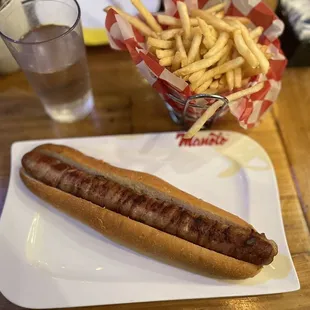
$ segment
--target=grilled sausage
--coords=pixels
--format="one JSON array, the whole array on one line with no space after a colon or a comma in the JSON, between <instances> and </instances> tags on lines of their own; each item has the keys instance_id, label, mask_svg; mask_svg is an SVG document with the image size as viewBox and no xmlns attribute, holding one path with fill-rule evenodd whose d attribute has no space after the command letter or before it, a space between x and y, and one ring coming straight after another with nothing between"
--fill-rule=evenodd
<instances>
[{"instance_id":1,"label":"grilled sausage","mask_svg":"<svg viewBox=\"0 0 310 310\"><path fill-rule=\"evenodd\" d=\"M77 152L65 147L45 145L25 154L22 160L23 173L47 187L51 187L60 192L64 192L73 196L91 203L102 209L108 209L119 216L126 217L133 221L138 222L153 228L165 234L169 234L193 244L198 248L204 248L225 256L257 266L257 270L263 265L270 264L277 253L277 245L272 241L267 239L264 234L259 234L252 226L234 221L234 217L230 218L190 205L184 201L172 198L146 189L146 187L137 186L136 181L126 182L114 177L107 169L108 173L102 173L96 170L97 163L92 167L75 161L69 156L65 156L58 150L65 149L68 154ZM213 205L212 211L216 210ZM108 164L98 163L102 165Z\"/></svg>"}]
</instances>

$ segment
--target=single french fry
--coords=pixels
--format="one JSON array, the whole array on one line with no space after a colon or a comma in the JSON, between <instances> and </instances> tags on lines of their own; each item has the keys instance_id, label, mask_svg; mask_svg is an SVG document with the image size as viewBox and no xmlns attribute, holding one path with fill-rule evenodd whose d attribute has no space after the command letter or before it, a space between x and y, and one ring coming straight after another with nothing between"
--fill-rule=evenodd
<instances>
[{"instance_id":1,"label":"single french fry","mask_svg":"<svg viewBox=\"0 0 310 310\"><path fill-rule=\"evenodd\" d=\"M156 52L157 59L158 57L159 59L171 56L174 56L175 54L175 50L173 49L169 49L163 50L157 49Z\"/></svg>"},{"instance_id":2,"label":"single french fry","mask_svg":"<svg viewBox=\"0 0 310 310\"><path fill-rule=\"evenodd\" d=\"M212 56L207 59L203 59L194 63L190 64L183 68L175 72L176 75L182 76L196 72L206 68L210 67L219 61L222 56L227 52L228 46L227 44L220 52Z\"/></svg>"},{"instance_id":3,"label":"single french fry","mask_svg":"<svg viewBox=\"0 0 310 310\"><path fill-rule=\"evenodd\" d=\"M219 86L221 87L225 86L227 82L226 81L226 75L223 74L219 80Z\"/></svg>"},{"instance_id":4,"label":"single french fry","mask_svg":"<svg viewBox=\"0 0 310 310\"><path fill-rule=\"evenodd\" d=\"M184 80L187 81L189 80L189 76L191 75L187 75L181 78Z\"/></svg>"},{"instance_id":5,"label":"single french fry","mask_svg":"<svg viewBox=\"0 0 310 310\"><path fill-rule=\"evenodd\" d=\"M191 27L191 39L193 39L196 34L201 34L202 36L202 32L200 27L198 26L196 27Z\"/></svg>"},{"instance_id":6,"label":"single french fry","mask_svg":"<svg viewBox=\"0 0 310 310\"><path fill-rule=\"evenodd\" d=\"M192 84L193 83L198 80L202 77L206 70L207 69L203 69L201 70L191 74L189 78L189 80Z\"/></svg>"},{"instance_id":7,"label":"single french fry","mask_svg":"<svg viewBox=\"0 0 310 310\"><path fill-rule=\"evenodd\" d=\"M219 81L217 80L212 80L214 81L210 84L209 88L210 86L210 89L218 89L219 85Z\"/></svg>"},{"instance_id":8,"label":"single french fry","mask_svg":"<svg viewBox=\"0 0 310 310\"><path fill-rule=\"evenodd\" d=\"M224 18L225 21L232 20L237 20L241 22L241 23L246 25L252 22L251 21L249 18L240 16L227 16L227 14Z\"/></svg>"},{"instance_id":9,"label":"single french fry","mask_svg":"<svg viewBox=\"0 0 310 310\"><path fill-rule=\"evenodd\" d=\"M203 43L207 49L207 50L211 49L214 45L216 41L216 39L212 40L214 39L211 37L205 36L203 40Z\"/></svg>"},{"instance_id":10,"label":"single french fry","mask_svg":"<svg viewBox=\"0 0 310 310\"><path fill-rule=\"evenodd\" d=\"M219 74L222 74L241 66L244 62L244 58L240 57L237 58L229 61L228 61L222 65L217 67L215 67L207 71L206 72L203 76L200 82L204 83L205 81L210 79Z\"/></svg>"},{"instance_id":11,"label":"single french fry","mask_svg":"<svg viewBox=\"0 0 310 310\"><path fill-rule=\"evenodd\" d=\"M197 19L203 35L204 35L203 43L208 50L212 48L216 41L216 38L215 38L211 35L210 28L204 20L198 17Z\"/></svg>"},{"instance_id":12,"label":"single french fry","mask_svg":"<svg viewBox=\"0 0 310 310\"><path fill-rule=\"evenodd\" d=\"M160 24L163 25L175 27L179 27L178 28L182 27L182 25L181 20L172 16L160 14L158 14L157 17ZM191 26L198 26L198 21L195 19L197 18L190 18L190 22Z\"/></svg>"},{"instance_id":13,"label":"single french fry","mask_svg":"<svg viewBox=\"0 0 310 310\"><path fill-rule=\"evenodd\" d=\"M199 49L202 39L202 35L200 34L196 34L193 39L188 53L188 64L190 64L194 62L196 57L197 57L197 53L199 56Z\"/></svg>"},{"instance_id":14,"label":"single french fry","mask_svg":"<svg viewBox=\"0 0 310 310\"><path fill-rule=\"evenodd\" d=\"M112 9L118 13L118 14L126 20L133 26L139 30L142 34L146 36L150 36L157 37L156 33L148 26L146 24L136 17L132 16L129 14L125 12L120 9L113 6L109 6L104 9L106 13L109 9Z\"/></svg>"},{"instance_id":15,"label":"single french fry","mask_svg":"<svg viewBox=\"0 0 310 310\"><path fill-rule=\"evenodd\" d=\"M216 40L218 37L218 33L215 28L211 25L209 25L210 35Z\"/></svg>"},{"instance_id":16,"label":"single french fry","mask_svg":"<svg viewBox=\"0 0 310 310\"><path fill-rule=\"evenodd\" d=\"M195 57L195 61L194 59L195 62L201 60L201 59L200 55L199 50L198 50Z\"/></svg>"},{"instance_id":17,"label":"single french fry","mask_svg":"<svg viewBox=\"0 0 310 310\"><path fill-rule=\"evenodd\" d=\"M257 27L250 32L250 35L253 40L255 40L259 38L263 32L264 28L263 30L263 27L259 26L260 27Z\"/></svg>"},{"instance_id":18,"label":"single french fry","mask_svg":"<svg viewBox=\"0 0 310 310\"><path fill-rule=\"evenodd\" d=\"M183 45L188 56L188 53L191 46L191 39L184 39L183 37Z\"/></svg>"},{"instance_id":19,"label":"single french fry","mask_svg":"<svg viewBox=\"0 0 310 310\"><path fill-rule=\"evenodd\" d=\"M194 17L199 17L211 25L216 29L220 31L232 32L236 29L234 28L221 19L220 19L208 12L202 10L196 9L195 9L191 11L191 15Z\"/></svg>"},{"instance_id":20,"label":"single french fry","mask_svg":"<svg viewBox=\"0 0 310 310\"><path fill-rule=\"evenodd\" d=\"M177 70L181 67L181 61L182 59L181 54L178 50L175 54L175 55L172 61L171 67L171 71L173 72Z\"/></svg>"},{"instance_id":21,"label":"single french fry","mask_svg":"<svg viewBox=\"0 0 310 310\"><path fill-rule=\"evenodd\" d=\"M228 24L235 29L235 30L240 29L240 25L238 24L236 19L228 19L224 18L223 20Z\"/></svg>"},{"instance_id":22,"label":"single french fry","mask_svg":"<svg viewBox=\"0 0 310 310\"><path fill-rule=\"evenodd\" d=\"M229 56L231 52L231 48L230 47L227 51L221 58L217 64L217 66L219 66L223 64L229 60ZM215 79L219 79L220 77L220 75L217 75L213 78ZM229 41L228 44L232 46L232 41Z\"/></svg>"},{"instance_id":23,"label":"single french fry","mask_svg":"<svg viewBox=\"0 0 310 310\"><path fill-rule=\"evenodd\" d=\"M239 91L231 94L226 97L231 104L232 102L240 99L243 97L250 95L259 91L264 87L265 82L260 82L253 86ZM244 80L247 82L248 82L248 80ZM245 86L244 84L243 86Z\"/></svg>"},{"instance_id":24,"label":"single french fry","mask_svg":"<svg viewBox=\"0 0 310 310\"><path fill-rule=\"evenodd\" d=\"M162 25L173 26L178 27L182 27L181 20L174 17L168 15L158 14L157 16L158 22Z\"/></svg>"},{"instance_id":25,"label":"single french fry","mask_svg":"<svg viewBox=\"0 0 310 310\"><path fill-rule=\"evenodd\" d=\"M199 132L199 130L203 127L207 120L211 118L219 108L223 105L222 101L217 101L211 105L203 114L192 126L186 133L184 136L185 139L189 139Z\"/></svg>"},{"instance_id":26,"label":"single french fry","mask_svg":"<svg viewBox=\"0 0 310 310\"><path fill-rule=\"evenodd\" d=\"M209 88L205 90L205 93L210 94L208 95L218 94L224 91L221 91L225 88L222 87L220 87L216 89L214 88Z\"/></svg>"},{"instance_id":27,"label":"single french fry","mask_svg":"<svg viewBox=\"0 0 310 310\"><path fill-rule=\"evenodd\" d=\"M172 63L174 56L170 56L162 58L159 60L159 64L162 66L163 66L167 67L172 65Z\"/></svg>"},{"instance_id":28,"label":"single french fry","mask_svg":"<svg viewBox=\"0 0 310 310\"><path fill-rule=\"evenodd\" d=\"M258 60L256 57L248 47L245 42L242 35L241 30L238 30L234 31L234 40L235 46L237 50L244 58L250 65L251 67L256 68L259 64Z\"/></svg>"},{"instance_id":29,"label":"single french fry","mask_svg":"<svg viewBox=\"0 0 310 310\"><path fill-rule=\"evenodd\" d=\"M246 27L240 23L242 36L246 44L250 50L254 55L257 59L262 72L262 73L267 74L268 70L269 72L270 65L268 60L264 54L259 48L250 36L250 35Z\"/></svg>"},{"instance_id":30,"label":"single french fry","mask_svg":"<svg viewBox=\"0 0 310 310\"><path fill-rule=\"evenodd\" d=\"M220 19L224 19L223 18L225 14L224 11L221 11L217 13L216 12L215 16Z\"/></svg>"},{"instance_id":31,"label":"single french fry","mask_svg":"<svg viewBox=\"0 0 310 310\"><path fill-rule=\"evenodd\" d=\"M209 87L211 84L213 80L211 79L209 80L208 80L201 85L201 86L196 89L193 90L198 94L204 93Z\"/></svg>"},{"instance_id":32,"label":"single french fry","mask_svg":"<svg viewBox=\"0 0 310 310\"><path fill-rule=\"evenodd\" d=\"M174 47L175 45L173 41L163 40L150 37L149 37L147 41L147 43L151 46L156 47L154 48L165 49L170 49Z\"/></svg>"},{"instance_id":33,"label":"single french fry","mask_svg":"<svg viewBox=\"0 0 310 310\"><path fill-rule=\"evenodd\" d=\"M187 132L184 136L185 139L189 139L193 137L203 126L207 120L211 118L219 108L223 105L223 101L217 101L211 105L204 113L192 126ZM261 90L264 86L264 82L261 82L252 87L239 91L230 95L226 97L229 102L230 106L235 101L241 98L257 92Z\"/></svg>"},{"instance_id":34,"label":"single french fry","mask_svg":"<svg viewBox=\"0 0 310 310\"><path fill-rule=\"evenodd\" d=\"M184 29L178 28L173 28L175 29L171 29L165 30L163 31L159 34L161 39L164 40L168 40L172 39L178 34L182 34L183 30Z\"/></svg>"},{"instance_id":35,"label":"single french fry","mask_svg":"<svg viewBox=\"0 0 310 310\"><path fill-rule=\"evenodd\" d=\"M192 27L194 27L198 26L198 22L196 18L190 18L190 23Z\"/></svg>"},{"instance_id":36,"label":"single french fry","mask_svg":"<svg viewBox=\"0 0 310 310\"><path fill-rule=\"evenodd\" d=\"M154 17L148 10L141 2L140 0L131 0L131 2L136 8L144 18L147 23L151 29L156 32L161 32L162 30L162 28L158 23Z\"/></svg>"},{"instance_id":37,"label":"single french fry","mask_svg":"<svg viewBox=\"0 0 310 310\"><path fill-rule=\"evenodd\" d=\"M204 56L205 59L210 57L219 52L227 43L229 39L229 33L225 32L221 32L218 39L215 44Z\"/></svg>"},{"instance_id":38,"label":"single french fry","mask_svg":"<svg viewBox=\"0 0 310 310\"><path fill-rule=\"evenodd\" d=\"M234 71L232 70L230 70L225 73L227 74L225 74L228 87L229 90L232 91L234 87L235 84L234 79Z\"/></svg>"},{"instance_id":39,"label":"single french fry","mask_svg":"<svg viewBox=\"0 0 310 310\"><path fill-rule=\"evenodd\" d=\"M181 58L181 62L182 66L185 66L187 63L187 54L184 47L181 36L180 35L176 35L176 49L180 52ZM186 75L185 73L184 75Z\"/></svg>"},{"instance_id":40,"label":"single french fry","mask_svg":"<svg viewBox=\"0 0 310 310\"><path fill-rule=\"evenodd\" d=\"M146 43L148 51L154 55L156 55L156 52L158 50L147 42Z\"/></svg>"},{"instance_id":41,"label":"single french fry","mask_svg":"<svg viewBox=\"0 0 310 310\"><path fill-rule=\"evenodd\" d=\"M206 12L211 13L218 12L224 9L226 4L227 3L223 2L213 6L206 9L205 10Z\"/></svg>"},{"instance_id":42,"label":"single french fry","mask_svg":"<svg viewBox=\"0 0 310 310\"><path fill-rule=\"evenodd\" d=\"M234 87L239 88L241 88L242 84L242 71L241 67L239 67L234 69Z\"/></svg>"},{"instance_id":43,"label":"single french fry","mask_svg":"<svg viewBox=\"0 0 310 310\"><path fill-rule=\"evenodd\" d=\"M184 39L188 40L189 38L190 40L191 32L191 27L190 20L187 7L185 3L180 1L177 1L177 7L184 32Z\"/></svg>"}]
</instances>

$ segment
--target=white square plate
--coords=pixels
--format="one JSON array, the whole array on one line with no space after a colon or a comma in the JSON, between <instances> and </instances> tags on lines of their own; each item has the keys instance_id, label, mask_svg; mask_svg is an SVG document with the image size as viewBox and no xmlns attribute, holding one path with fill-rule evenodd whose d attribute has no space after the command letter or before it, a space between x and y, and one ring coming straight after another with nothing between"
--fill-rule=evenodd
<instances>
[{"instance_id":1,"label":"white square plate","mask_svg":"<svg viewBox=\"0 0 310 310\"><path fill-rule=\"evenodd\" d=\"M12 147L11 175L8 193L0 224L0 288L2 293L14 303L24 307L37 308L50 308L152 301L268 294L298 290L300 286L287 244L282 221L277 183L272 164L267 154L257 143L246 136L236 132L200 132L198 136L188 144L183 141L180 133L151 134L136 135L21 142L15 143ZM24 153L44 142L63 144L76 148L87 154L121 167L143 171L156 175L185 191L238 215L250 223L260 232L265 232L267 237L276 241L279 248L279 253L272 264L264 269L259 275L252 279L241 281L230 281L211 279L169 266L138 254L110 241L86 226L60 213L28 191L19 178L20 161Z\"/></svg>"}]
</instances>

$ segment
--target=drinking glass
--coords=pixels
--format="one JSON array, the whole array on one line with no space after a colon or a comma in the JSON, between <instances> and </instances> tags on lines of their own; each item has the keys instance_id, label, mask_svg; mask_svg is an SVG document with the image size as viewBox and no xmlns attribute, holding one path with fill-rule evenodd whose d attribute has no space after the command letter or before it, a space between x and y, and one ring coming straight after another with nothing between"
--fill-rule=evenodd
<instances>
[{"instance_id":1,"label":"drinking glass","mask_svg":"<svg viewBox=\"0 0 310 310\"><path fill-rule=\"evenodd\" d=\"M60 122L72 122L85 117L90 113L94 105L84 42L80 20L81 14L77 1L73 0L27 0L20 3L18 0L10 0L19 2L19 5L12 5L11 9L7 9L5 16L0 19L0 34L10 51L25 74L32 87L39 97L48 115L53 119Z\"/></svg>"}]
</instances>

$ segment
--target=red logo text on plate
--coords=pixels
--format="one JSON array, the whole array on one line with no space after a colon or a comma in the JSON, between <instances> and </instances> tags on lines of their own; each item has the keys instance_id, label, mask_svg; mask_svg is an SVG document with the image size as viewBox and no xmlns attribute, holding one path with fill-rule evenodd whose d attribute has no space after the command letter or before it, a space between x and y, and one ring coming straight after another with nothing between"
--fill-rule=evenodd
<instances>
[{"instance_id":1,"label":"red logo text on plate","mask_svg":"<svg viewBox=\"0 0 310 310\"><path fill-rule=\"evenodd\" d=\"M186 139L184 138L184 134L182 133L177 134L176 139L180 140L178 146L180 147L185 146L189 147L196 146L212 146L221 145L225 144L228 140L229 139L225 138L221 132L217 133L212 133L212 132L207 135L208 136L200 137L194 137L190 139Z\"/></svg>"}]
</instances>

